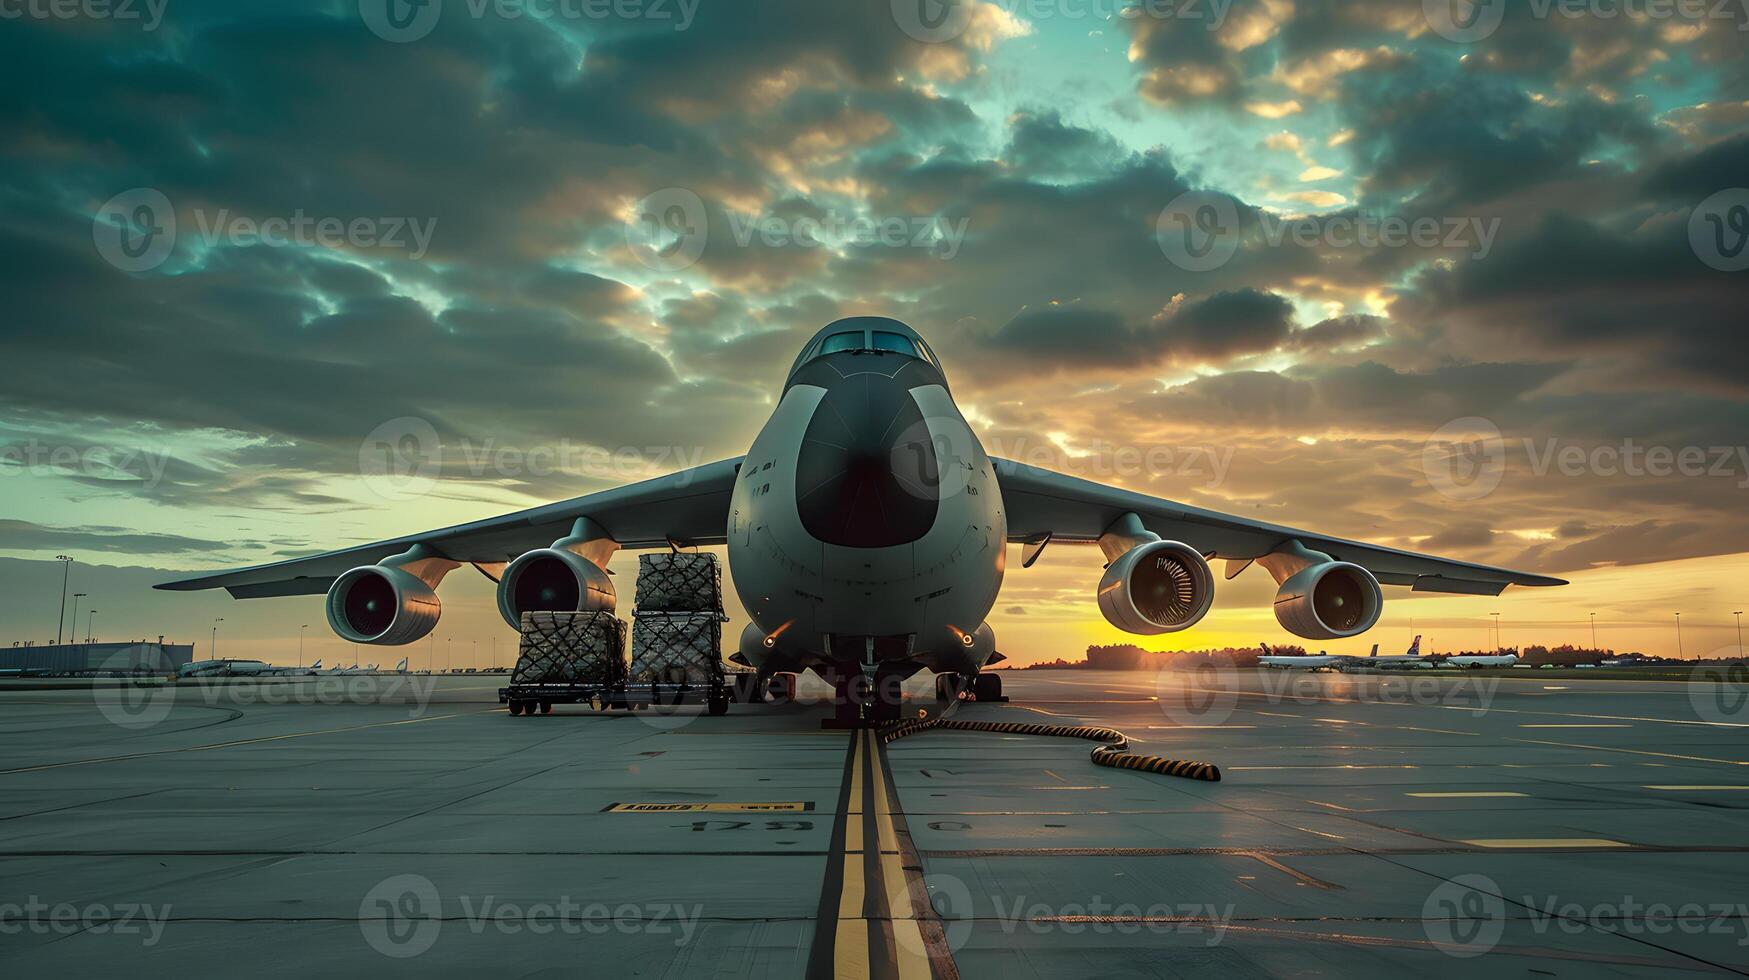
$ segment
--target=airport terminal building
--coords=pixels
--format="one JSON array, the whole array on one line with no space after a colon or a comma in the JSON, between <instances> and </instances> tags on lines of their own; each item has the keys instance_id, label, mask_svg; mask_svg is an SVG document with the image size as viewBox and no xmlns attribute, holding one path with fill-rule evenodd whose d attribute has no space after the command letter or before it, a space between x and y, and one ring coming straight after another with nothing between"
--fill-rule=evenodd
<instances>
[{"instance_id":1,"label":"airport terminal building","mask_svg":"<svg viewBox=\"0 0 1749 980\"><path fill-rule=\"evenodd\" d=\"M167 643L160 641L67 644L0 648L0 673L23 673L74 674L104 672L137 672L170 673L193 660L193 644Z\"/></svg>"}]
</instances>

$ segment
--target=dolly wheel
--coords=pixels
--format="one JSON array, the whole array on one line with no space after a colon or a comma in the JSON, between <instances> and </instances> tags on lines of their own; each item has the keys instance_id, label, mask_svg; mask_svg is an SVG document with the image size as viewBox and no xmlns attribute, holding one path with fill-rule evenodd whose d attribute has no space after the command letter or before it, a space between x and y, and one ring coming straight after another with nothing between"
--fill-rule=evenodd
<instances>
[{"instance_id":1,"label":"dolly wheel","mask_svg":"<svg viewBox=\"0 0 1749 980\"><path fill-rule=\"evenodd\" d=\"M515 716L521 715L523 711L523 707L521 702L516 700L511 700L507 702L507 708L510 715Z\"/></svg>"},{"instance_id":2,"label":"dolly wheel","mask_svg":"<svg viewBox=\"0 0 1749 980\"><path fill-rule=\"evenodd\" d=\"M728 697L726 691L712 691L708 699L707 706L708 714L712 716L722 716L728 712Z\"/></svg>"}]
</instances>

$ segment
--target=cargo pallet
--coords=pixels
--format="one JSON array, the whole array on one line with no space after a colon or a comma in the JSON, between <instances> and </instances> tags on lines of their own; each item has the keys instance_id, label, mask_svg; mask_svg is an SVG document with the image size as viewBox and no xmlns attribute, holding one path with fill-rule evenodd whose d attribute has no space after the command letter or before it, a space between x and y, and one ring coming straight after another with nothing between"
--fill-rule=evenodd
<instances>
[{"instance_id":1,"label":"cargo pallet","mask_svg":"<svg viewBox=\"0 0 1749 980\"><path fill-rule=\"evenodd\" d=\"M684 683L668 684L657 682L631 683L621 685L548 683L513 685L498 690L498 701L507 706L511 715L550 714L555 704L587 704L600 709L644 710L654 706L669 707L684 704L705 704L709 715L718 716L726 713L730 702L750 703L759 699L755 689L756 675L750 671L726 674L722 681L701 687Z\"/></svg>"}]
</instances>

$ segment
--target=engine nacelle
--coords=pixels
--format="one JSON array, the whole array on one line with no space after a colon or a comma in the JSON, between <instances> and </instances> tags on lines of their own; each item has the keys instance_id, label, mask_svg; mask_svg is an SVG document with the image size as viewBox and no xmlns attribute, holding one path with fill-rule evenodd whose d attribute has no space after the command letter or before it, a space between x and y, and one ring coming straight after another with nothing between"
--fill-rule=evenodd
<instances>
[{"instance_id":1,"label":"engine nacelle","mask_svg":"<svg viewBox=\"0 0 1749 980\"><path fill-rule=\"evenodd\" d=\"M1213 596L1213 575L1204 557L1193 548L1176 541L1154 541L1135 546L1110 563L1100 582L1097 597L1100 610L1110 624L1132 634L1155 635L1183 630L1197 623L1211 608Z\"/></svg>"},{"instance_id":2,"label":"engine nacelle","mask_svg":"<svg viewBox=\"0 0 1749 980\"><path fill-rule=\"evenodd\" d=\"M1382 591L1376 578L1363 567L1348 562L1328 561L1306 566L1281 583L1274 605L1275 614L1282 627L1301 638L1321 640L1351 637L1369 630L1380 617L1383 602Z\"/></svg>"},{"instance_id":3,"label":"engine nacelle","mask_svg":"<svg viewBox=\"0 0 1749 980\"><path fill-rule=\"evenodd\" d=\"M531 611L614 611L617 601L615 589L609 576L601 566L579 554L560 546L527 552L510 563L501 576L497 595L501 615L513 628L520 629L520 614Z\"/></svg>"},{"instance_id":4,"label":"engine nacelle","mask_svg":"<svg viewBox=\"0 0 1749 980\"><path fill-rule=\"evenodd\" d=\"M441 605L434 589L419 577L400 568L380 564L351 569L337 578L327 594L326 610L331 629L350 642L383 645L401 645L413 642L429 634L439 622Z\"/></svg>"}]
</instances>

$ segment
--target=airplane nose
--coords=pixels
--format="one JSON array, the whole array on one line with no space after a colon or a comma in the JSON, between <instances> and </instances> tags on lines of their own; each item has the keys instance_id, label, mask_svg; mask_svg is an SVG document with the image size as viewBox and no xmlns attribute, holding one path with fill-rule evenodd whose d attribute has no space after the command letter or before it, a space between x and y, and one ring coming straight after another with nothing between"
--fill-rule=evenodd
<instances>
[{"instance_id":1,"label":"airplane nose","mask_svg":"<svg viewBox=\"0 0 1749 980\"><path fill-rule=\"evenodd\" d=\"M939 462L923 415L905 383L881 373L860 373L843 377L829 387L814 412L801 445L796 472L796 498L804 528L819 541L848 547L875 548L906 544L924 537L934 522L939 502Z\"/></svg>"}]
</instances>

